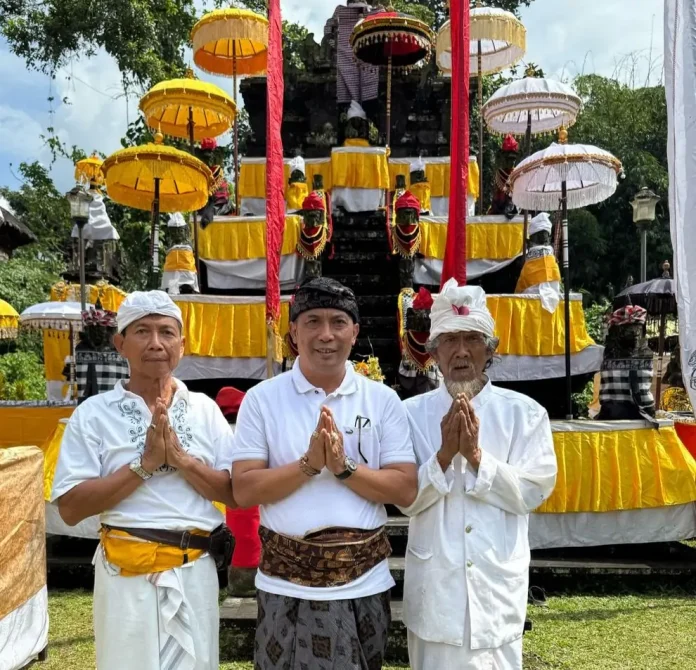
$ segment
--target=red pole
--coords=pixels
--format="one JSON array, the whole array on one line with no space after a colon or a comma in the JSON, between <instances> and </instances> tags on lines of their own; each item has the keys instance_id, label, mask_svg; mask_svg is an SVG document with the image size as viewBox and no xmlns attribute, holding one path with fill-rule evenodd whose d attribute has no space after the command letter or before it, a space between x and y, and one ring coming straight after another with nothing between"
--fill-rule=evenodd
<instances>
[{"instance_id":1,"label":"red pole","mask_svg":"<svg viewBox=\"0 0 696 670\"><path fill-rule=\"evenodd\" d=\"M466 226L469 149L470 145L469 128L470 57L469 50L470 28L469 0L451 0L450 16L451 24L452 68L451 159L451 171L449 217L445 256L440 287L453 276L461 286L466 284Z\"/></svg>"}]
</instances>

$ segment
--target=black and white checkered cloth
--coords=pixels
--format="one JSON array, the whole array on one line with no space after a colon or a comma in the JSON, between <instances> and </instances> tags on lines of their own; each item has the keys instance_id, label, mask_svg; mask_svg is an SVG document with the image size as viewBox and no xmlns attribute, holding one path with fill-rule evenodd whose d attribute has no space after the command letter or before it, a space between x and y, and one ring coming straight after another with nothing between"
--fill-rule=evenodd
<instances>
[{"instance_id":1,"label":"black and white checkered cloth","mask_svg":"<svg viewBox=\"0 0 696 670\"><path fill-rule=\"evenodd\" d=\"M118 381L129 377L129 369L127 361L115 352L80 351L76 351L76 379L78 387L78 398L83 398L88 387L90 376L90 367L93 367L96 377L97 392L102 393L110 391Z\"/></svg>"},{"instance_id":2,"label":"black and white checkered cloth","mask_svg":"<svg viewBox=\"0 0 696 670\"><path fill-rule=\"evenodd\" d=\"M653 370L653 359L615 359L604 361L601 371L600 392L600 405L609 402L624 402L635 403L640 407L649 407L655 404L652 392ZM631 381L631 376L634 376L637 395L634 399Z\"/></svg>"},{"instance_id":3,"label":"black and white checkered cloth","mask_svg":"<svg viewBox=\"0 0 696 670\"><path fill-rule=\"evenodd\" d=\"M338 27L336 40L337 60L337 103L349 103L353 100L361 102L378 98L379 72L377 68L358 64L350 44L350 37L356 23L367 14L369 8L362 4L348 6L342 5L337 7L331 20L327 22L325 29L325 35L330 34L337 25Z\"/></svg>"}]
</instances>

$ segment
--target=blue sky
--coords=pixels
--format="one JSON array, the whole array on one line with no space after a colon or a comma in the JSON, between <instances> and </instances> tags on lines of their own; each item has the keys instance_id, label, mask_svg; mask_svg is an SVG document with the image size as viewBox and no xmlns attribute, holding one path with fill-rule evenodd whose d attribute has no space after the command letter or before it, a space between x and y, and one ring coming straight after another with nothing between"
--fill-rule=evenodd
<instances>
[{"instance_id":1,"label":"blue sky","mask_svg":"<svg viewBox=\"0 0 696 670\"><path fill-rule=\"evenodd\" d=\"M23 161L39 160L48 166L51 158L40 137L51 124L68 145L76 144L87 151L97 150L109 153L117 149L127 125L137 115L138 91L125 98L118 71L112 59L103 52L88 60L77 60L59 72L55 80L26 68L22 60L11 54L6 43L0 38L0 184L16 188L19 184L16 167ZM536 0L523 13L522 18L528 30L528 51L526 59L542 66L549 77L570 78L581 72L595 72L609 76L618 74L621 79L642 85L650 75L652 81L662 81L663 0ZM325 22L336 4L327 0L281 0L284 18L304 23L320 40ZM58 161L51 170L59 189L68 190L72 185L72 166L66 161ZM198 72L200 78L210 80L229 90L230 80L213 78ZM48 97L54 97L52 114ZM65 97L71 104L62 104Z\"/></svg>"}]
</instances>

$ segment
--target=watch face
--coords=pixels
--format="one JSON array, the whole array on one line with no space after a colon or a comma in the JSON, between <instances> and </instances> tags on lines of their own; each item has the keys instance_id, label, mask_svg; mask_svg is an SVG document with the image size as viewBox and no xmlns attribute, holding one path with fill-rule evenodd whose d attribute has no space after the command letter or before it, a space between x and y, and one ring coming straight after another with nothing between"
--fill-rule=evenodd
<instances>
[{"instance_id":1,"label":"watch face","mask_svg":"<svg viewBox=\"0 0 696 670\"><path fill-rule=\"evenodd\" d=\"M345 465L347 469L354 472L357 468L357 464L350 457L346 457L345 461Z\"/></svg>"}]
</instances>

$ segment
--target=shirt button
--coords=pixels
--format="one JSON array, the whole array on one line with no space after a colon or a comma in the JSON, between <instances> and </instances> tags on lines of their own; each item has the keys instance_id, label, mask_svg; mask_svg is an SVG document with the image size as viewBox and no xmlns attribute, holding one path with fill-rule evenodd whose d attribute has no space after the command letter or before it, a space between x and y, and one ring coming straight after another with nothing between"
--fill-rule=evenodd
<instances>
[{"instance_id":1,"label":"shirt button","mask_svg":"<svg viewBox=\"0 0 696 670\"><path fill-rule=\"evenodd\" d=\"M467 560L467 567L469 568L473 567L473 562L469 560L468 562Z\"/></svg>"},{"instance_id":2,"label":"shirt button","mask_svg":"<svg viewBox=\"0 0 696 670\"><path fill-rule=\"evenodd\" d=\"M472 532L472 525L471 527L470 525L466 527L465 531L467 534Z\"/></svg>"},{"instance_id":3,"label":"shirt button","mask_svg":"<svg viewBox=\"0 0 696 670\"><path fill-rule=\"evenodd\" d=\"M319 394L320 393L318 389L317 391L315 388L315 394Z\"/></svg>"}]
</instances>

